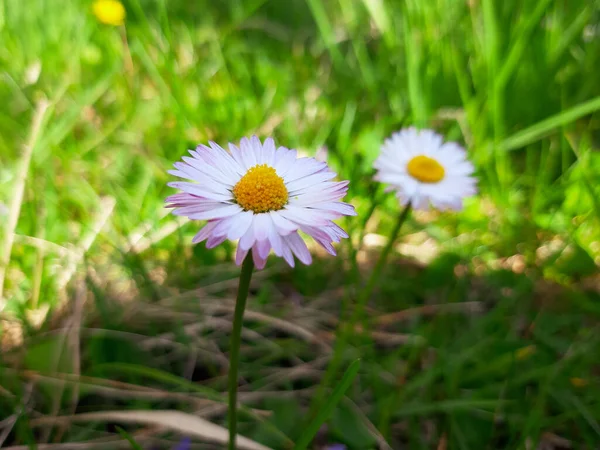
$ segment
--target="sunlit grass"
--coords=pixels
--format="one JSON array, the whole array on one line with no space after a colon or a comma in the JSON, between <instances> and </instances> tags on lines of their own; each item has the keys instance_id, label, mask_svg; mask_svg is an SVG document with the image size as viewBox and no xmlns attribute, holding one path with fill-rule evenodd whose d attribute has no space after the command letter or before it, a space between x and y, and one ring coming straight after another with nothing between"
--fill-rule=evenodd
<instances>
[{"instance_id":1,"label":"sunlit grass","mask_svg":"<svg viewBox=\"0 0 600 450\"><path fill-rule=\"evenodd\" d=\"M405 125L428 126L465 145L478 170L481 194L459 214L418 213L407 222L401 249L427 267L393 261L370 303L370 319L420 306L479 301L478 313L414 314L378 329L385 334L419 336L428 345L386 345L387 335L356 337L344 356L344 367L361 355L361 374L330 420L330 438L367 448L383 437L392 447L431 448L445 439L449 448L515 448L558 437L593 448L600 440L597 379L591 373L597 358L597 278L600 249L598 114L600 107L598 1L385 1L381 0L204 2L130 0L124 3L128 16L122 28L96 22L90 1L4 1L0 3L0 222L2 246L10 240L0 311L3 342L15 342L59 325L46 319L46 309L67 306L60 317L71 317L78 298L95 307L88 326L150 335L171 332L169 339L189 349L191 340L218 359L204 362L204 384L220 393L225 387L218 356L227 351L226 322L210 322L216 347L201 347L210 339L197 330L188 335L181 328L197 322L198 297L172 302L165 300L185 290L202 288L202 295L232 298L232 246L213 252L187 245L198 227L166 216L162 199L175 192L166 186L169 166L189 148L212 139L222 144L250 134L269 135L310 155L325 148L331 167L351 183L348 198L360 214L349 226L356 255L342 244L340 261L323 258L322 267L289 270L272 260L249 308L309 329L319 337L318 351L295 335L254 318L240 370L253 387L272 375L281 391L315 388L325 372L326 349L342 305L351 316L355 273L367 273L400 211L393 196L384 196L370 182L373 162L385 137ZM275 448L297 438L311 392L300 395L301 401L263 398L248 407L277 411L267 431L254 416L241 424L243 433ZM93 368L104 363L148 364L148 356L126 340L84 339L80 371L87 376L115 376ZM1 386L17 397L1 396L0 417L10 416L26 393L20 383L24 374ZM37 413L73 413L72 391L65 391L62 404L41 393ZM174 353L148 365L185 380L185 360ZM149 314L137 323L127 311L140 301L158 303L168 315ZM24 149L35 128L35 112L49 102L28 165ZM285 381L288 365L310 364L301 382ZM82 389L83 408L117 408ZM28 443L27 425L18 425L10 434L11 443ZM89 439L101 431L80 425L68 439ZM26 174L23 201L13 202L19 173ZM40 373L57 371L52 361L26 367ZM122 372L122 381L143 385L147 378ZM128 402L131 409L151 409L147 399ZM164 406L192 410L187 398ZM157 389L170 393L172 382L155 379ZM19 205L14 240L9 219ZM514 355L533 344L536 351L520 359ZM71 361L62 371L77 374Z\"/></svg>"}]
</instances>

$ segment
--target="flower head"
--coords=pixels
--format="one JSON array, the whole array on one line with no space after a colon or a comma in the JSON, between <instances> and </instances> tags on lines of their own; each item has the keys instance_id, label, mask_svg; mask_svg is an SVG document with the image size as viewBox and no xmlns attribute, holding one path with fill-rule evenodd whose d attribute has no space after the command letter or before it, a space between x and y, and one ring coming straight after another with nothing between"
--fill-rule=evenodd
<instances>
[{"instance_id":1,"label":"flower head","mask_svg":"<svg viewBox=\"0 0 600 450\"><path fill-rule=\"evenodd\" d=\"M331 181L336 175L327 165L312 158L298 158L295 150L275 146L273 139L267 138L263 143L255 136L249 139L244 137L238 146L229 143L229 152L213 142L209 146L201 145L190 152L191 157L183 157L183 162L174 163L176 170L168 171L173 175L196 182L172 182L168 185L184 191L166 198L169 207L175 207L174 214L208 222L193 239L194 244L207 239L207 248L213 248L228 239L232 241L239 240L235 261L239 265L250 250L257 268L263 268L271 248L277 256L283 257L290 266L294 266L294 255L305 264L311 264L312 258L305 243L297 232L301 231L309 235L332 255L336 254L331 244L349 236L332 221L346 215L356 215L353 205L338 201L346 195L348 182Z\"/></svg>"},{"instance_id":2,"label":"flower head","mask_svg":"<svg viewBox=\"0 0 600 450\"><path fill-rule=\"evenodd\" d=\"M123 4L117 0L95 0L92 6L93 13L99 21L105 24L116 26L123 25L126 14Z\"/></svg>"},{"instance_id":3,"label":"flower head","mask_svg":"<svg viewBox=\"0 0 600 450\"><path fill-rule=\"evenodd\" d=\"M463 198L476 194L476 180L472 175L475 167L466 159L466 151L453 141L444 143L441 136L430 130L418 130L412 127L395 133L383 143L381 154L373 165L377 172L375 179L389 185L387 191L395 191L400 202L404 205L410 202L414 209L427 210L430 204L439 209L461 210L463 205Z\"/></svg>"}]
</instances>

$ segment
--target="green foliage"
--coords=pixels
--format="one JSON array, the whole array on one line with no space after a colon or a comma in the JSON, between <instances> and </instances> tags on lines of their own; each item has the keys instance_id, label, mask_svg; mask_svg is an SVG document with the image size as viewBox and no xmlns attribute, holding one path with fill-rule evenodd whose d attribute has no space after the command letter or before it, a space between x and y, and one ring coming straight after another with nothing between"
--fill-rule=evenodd
<instances>
[{"instance_id":1,"label":"green foliage","mask_svg":"<svg viewBox=\"0 0 600 450\"><path fill-rule=\"evenodd\" d=\"M414 124L433 128L465 146L478 171L480 193L458 214L417 214L407 222L404 241L420 261L390 259L369 306L369 318L387 338L357 337L342 354L344 365L361 356L361 373L338 406L314 445L343 441L351 450L365 450L383 438L394 448L519 448L545 446L550 435L568 439L572 448L597 448L600 437L597 366L599 301L597 286L600 245L599 156L600 52L598 0L540 1L378 0L126 1L127 21L121 29L97 23L88 1L0 0L0 241L4 243L15 186L37 106L46 98L50 104L29 166L0 306L0 336L10 342L13 321L25 322L21 351L7 352L0 365L0 418L15 416L6 440L14 445L103 438L118 430L93 423L63 428L35 425L40 415L66 415L110 408L174 408L193 411L198 401L225 402L222 356L228 351L226 337L218 327L189 332L208 313L202 306L213 294L226 301L238 272L231 262L233 245L210 250L189 244L199 223L177 223L163 208L171 164L198 143L235 141L248 134L273 135L278 143L313 155L322 146L340 178L351 180L348 200L356 206L360 216L346 223L355 243L368 232L387 236L398 213L397 201L372 183L372 164L385 137L399 128ZM319 382L325 349L253 318L249 323L240 370L247 390L299 391L297 396L258 399L243 406L239 432L274 448L291 448L302 434L309 391ZM253 296L255 309L309 328L319 339L333 332L341 312L351 314L356 283L369 274L369 259L348 244L336 260L316 258L314 265L289 270L274 261ZM82 282L88 301L80 329L78 354L61 321L36 330L36 315L75 298ZM121 382L159 391L151 396L112 397L97 387L118 389ZM87 384L57 390L56 376L88 376ZM318 375L287 379L285 370L306 362ZM167 332L174 347L149 350L141 344ZM197 292L181 301L171 299L177 293L208 286L226 288ZM413 312L395 321L377 322L378 316L406 310ZM430 314L418 307L452 306ZM392 343L400 335L410 337L402 344ZM2 420L1 437L10 422ZM271 411L267 418L253 409ZM216 412L213 422L225 423Z\"/></svg>"}]
</instances>

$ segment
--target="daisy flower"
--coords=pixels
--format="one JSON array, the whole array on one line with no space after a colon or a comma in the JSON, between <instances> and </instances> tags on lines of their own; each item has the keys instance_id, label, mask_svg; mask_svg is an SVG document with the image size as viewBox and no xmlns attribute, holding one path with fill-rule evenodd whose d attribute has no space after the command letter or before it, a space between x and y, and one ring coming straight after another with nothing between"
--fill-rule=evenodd
<instances>
[{"instance_id":1,"label":"daisy flower","mask_svg":"<svg viewBox=\"0 0 600 450\"><path fill-rule=\"evenodd\" d=\"M332 221L346 215L357 215L353 206L339 201L347 192L348 181L337 182L331 180L337 175L329 169L326 163L308 157L298 158L296 151L283 147L276 148L273 138L268 138L262 143L256 136L241 139L239 146L229 144L229 152L213 142L190 151L191 157L183 156L183 162L174 163L175 169L168 173L194 182L176 181L168 185L183 191L167 198L168 207L175 207L174 214L196 220L207 220L207 224L197 233L192 242L196 243L207 240L206 248L213 248L228 239L234 241L239 239L236 255L236 264L240 265L250 250L257 269L263 268L271 249L278 256L283 257L290 266L294 266L294 254L303 264L310 264L312 259L307 247L298 231L309 235L332 255L337 254L331 244L349 236Z\"/></svg>"},{"instance_id":2,"label":"daisy flower","mask_svg":"<svg viewBox=\"0 0 600 450\"><path fill-rule=\"evenodd\" d=\"M123 4L117 0L95 0L92 6L93 13L99 21L105 24L115 26L119 26L124 24L126 13Z\"/></svg>"},{"instance_id":3,"label":"daisy flower","mask_svg":"<svg viewBox=\"0 0 600 450\"><path fill-rule=\"evenodd\" d=\"M463 206L463 198L476 194L476 179L472 176L474 169L472 163L467 160L465 150L452 141L444 143L441 136L430 130L420 130L412 127L395 133L384 142L380 155L374 163L374 168L378 171L375 177L377 181L388 184L387 191L394 191L402 205L410 204L414 209L428 210L430 204L439 209L461 210Z\"/></svg>"}]
</instances>

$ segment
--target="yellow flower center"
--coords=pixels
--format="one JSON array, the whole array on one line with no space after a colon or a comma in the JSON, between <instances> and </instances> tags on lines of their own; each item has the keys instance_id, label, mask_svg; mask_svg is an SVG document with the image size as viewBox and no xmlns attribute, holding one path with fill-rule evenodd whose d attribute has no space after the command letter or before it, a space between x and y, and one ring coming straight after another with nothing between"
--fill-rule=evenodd
<instances>
[{"instance_id":1,"label":"yellow flower center","mask_svg":"<svg viewBox=\"0 0 600 450\"><path fill-rule=\"evenodd\" d=\"M246 211L250 210L256 213L262 213L282 209L288 200L288 192L285 186L283 178L277 175L275 169L265 164L252 166L233 188L233 192L236 202Z\"/></svg>"},{"instance_id":2,"label":"yellow flower center","mask_svg":"<svg viewBox=\"0 0 600 450\"><path fill-rule=\"evenodd\" d=\"M436 183L440 181L444 178L445 172L444 167L437 161L427 156L419 155L410 160L407 165L407 171L412 177L424 183Z\"/></svg>"},{"instance_id":3,"label":"yellow flower center","mask_svg":"<svg viewBox=\"0 0 600 450\"><path fill-rule=\"evenodd\" d=\"M126 13L123 4L117 0L96 0L93 4L92 8L94 14L99 21L106 24L116 26L123 25Z\"/></svg>"}]
</instances>

